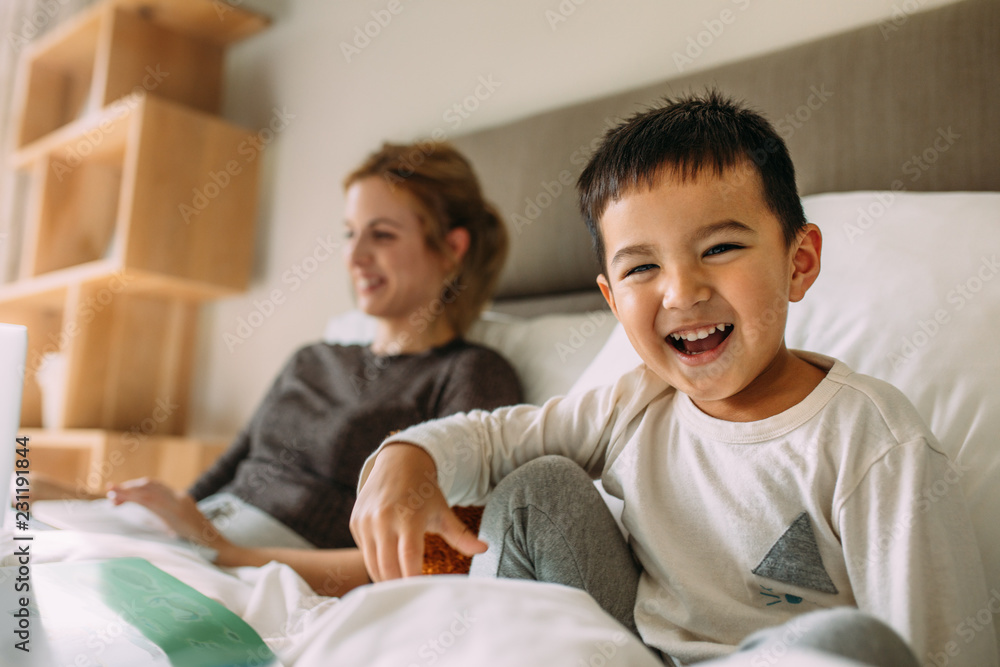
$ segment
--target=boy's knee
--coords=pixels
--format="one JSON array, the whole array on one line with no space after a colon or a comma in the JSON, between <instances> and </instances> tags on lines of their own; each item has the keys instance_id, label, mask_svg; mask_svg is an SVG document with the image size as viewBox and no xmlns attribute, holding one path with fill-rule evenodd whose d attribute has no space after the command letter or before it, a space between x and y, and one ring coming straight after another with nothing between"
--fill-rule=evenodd
<instances>
[{"instance_id":1,"label":"boy's knee","mask_svg":"<svg viewBox=\"0 0 1000 667\"><path fill-rule=\"evenodd\" d=\"M869 614L850 607L843 607L810 613L802 617L806 632L817 637L828 637L830 641L836 643L853 638L866 637L879 644L890 645L898 644L905 647L905 643L893 629L881 620Z\"/></svg>"},{"instance_id":2,"label":"boy's knee","mask_svg":"<svg viewBox=\"0 0 1000 667\"><path fill-rule=\"evenodd\" d=\"M856 609L847 607L812 612L795 618L782 626L757 633L744 642L743 650L765 650L777 642L783 643L785 647L820 651L856 660L867 664L882 665L917 666L918 664L906 642L888 625L871 615Z\"/></svg>"},{"instance_id":3,"label":"boy's knee","mask_svg":"<svg viewBox=\"0 0 1000 667\"><path fill-rule=\"evenodd\" d=\"M532 460L517 468L504 478L496 488L495 492L504 492L511 488L519 488L542 489L583 483L588 484L593 483L585 471L577 464L568 458L556 455L548 455Z\"/></svg>"},{"instance_id":4,"label":"boy's knee","mask_svg":"<svg viewBox=\"0 0 1000 667\"><path fill-rule=\"evenodd\" d=\"M549 455L532 460L517 468L505 477L492 492L487 507L487 513L496 505L507 507L537 502L547 504L559 498L573 497L578 499L580 494L597 493L589 476L578 464L563 456Z\"/></svg>"},{"instance_id":5,"label":"boy's knee","mask_svg":"<svg viewBox=\"0 0 1000 667\"><path fill-rule=\"evenodd\" d=\"M533 476L550 477L566 477L583 479L589 481L589 476L579 465L567 457L556 455L547 455L533 460L518 468Z\"/></svg>"}]
</instances>

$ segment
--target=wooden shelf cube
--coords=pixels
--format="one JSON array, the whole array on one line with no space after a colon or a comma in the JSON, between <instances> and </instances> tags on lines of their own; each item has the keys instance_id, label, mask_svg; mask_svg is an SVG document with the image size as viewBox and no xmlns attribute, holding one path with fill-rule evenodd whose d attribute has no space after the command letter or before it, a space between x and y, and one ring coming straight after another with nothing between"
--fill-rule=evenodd
<instances>
[{"instance_id":1,"label":"wooden shelf cube","mask_svg":"<svg viewBox=\"0 0 1000 667\"><path fill-rule=\"evenodd\" d=\"M267 27L268 19L238 7L210 0L106 0L88 9L27 47L22 61L15 109L19 109L15 135L20 148L63 126L122 97L143 90L210 113L219 112L225 46Z\"/></svg>"},{"instance_id":2,"label":"wooden shelf cube","mask_svg":"<svg viewBox=\"0 0 1000 667\"><path fill-rule=\"evenodd\" d=\"M23 279L97 261L107 261L115 271L155 274L187 283L187 289L210 298L245 290L251 271L259 161L250 141L250 132L208 114L147 94L139 94L69 125L21 149L15 155L16 165L33 173L20 270Z\"/></svg>"},{"instance_id":3,"label":"wooden shelf cube","mask_svg":"<svg viewBox=\"0 0 1000 667\"><path fill-rule=\"evenodd\" d=\"M186 425L189 385L193 360L198 302L163 295L130 286L126 276L121 275L68 285L34 297L0 302L0 321L26 325L30 329L21 422L26 427L42 427L42 395L36 376L46 353L59 353L66 359L65 381L59 393L48 396L64 407L58 422L48 425L57 428L96 428L127 431L153 418L159 434L172 435L183 433Z\"/></svg>"}]
</instances>

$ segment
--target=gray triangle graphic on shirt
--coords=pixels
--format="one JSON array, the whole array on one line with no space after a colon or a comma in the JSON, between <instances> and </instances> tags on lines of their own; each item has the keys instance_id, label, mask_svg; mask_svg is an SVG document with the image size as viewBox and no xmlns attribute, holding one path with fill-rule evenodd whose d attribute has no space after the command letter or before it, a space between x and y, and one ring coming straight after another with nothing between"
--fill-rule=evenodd
<instances>
[{"instance_id":1,"label":"gray triangle graphic on shirt","mask_svg":"<svg viewBox=\"0 0 1000 667\"><path fill-rule=\"evenodd\" d=\"M813 532L810 519L806 512L802 512L772 547L762 561L752 572L758 575L786 583L827 593L837 594L838 590L825 570Z\"/></svg>"}]
</instances>

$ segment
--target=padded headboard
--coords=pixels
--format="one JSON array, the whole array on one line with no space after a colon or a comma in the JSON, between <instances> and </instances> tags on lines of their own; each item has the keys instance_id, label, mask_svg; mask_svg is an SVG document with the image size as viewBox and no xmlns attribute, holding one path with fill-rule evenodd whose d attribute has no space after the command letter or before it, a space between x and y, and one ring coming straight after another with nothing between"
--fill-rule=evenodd
<instances>
[{"instance_id":1,"label":"padded headboard","mask_svg":"<svg viewBox=\"0 0 1000 667\"><path fill-rule=\"evenodd\" d=\"M1000 190L1000 1L968 0L926 12L905 16L785 50L538 115L456 138L454 143L472 160L489 198L497 204L510 229L513 247L497 294L511 312L539 313L537 297L584 291L558 310L581 309L602 303L594 282L597 271L588 234L577 208L575 181L597 141L619 119L654 104L661 97L717 86L744 99L769 118L789 145L802 195L821 192L902 188L913 191ZM536 304L518 309L518 302Z\"/></svg>"}]
</instances>

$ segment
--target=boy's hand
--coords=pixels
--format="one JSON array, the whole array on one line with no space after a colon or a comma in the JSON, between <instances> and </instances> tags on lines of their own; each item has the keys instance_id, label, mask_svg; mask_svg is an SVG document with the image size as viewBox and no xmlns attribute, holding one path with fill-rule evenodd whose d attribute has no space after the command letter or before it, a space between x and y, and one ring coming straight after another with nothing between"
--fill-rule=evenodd
<instances>
[{"instance_id":1,"label":"boy's hand","mask_svg":"<svg viewBox=\"0 0 1000 667\"><path fill-rule=\"evenodd\" d=\"M432 458L419 446L395 442L383 450L376 459L369 476L356 501L350 523L350 529L363 554L366 567L374 582L421 574L424 549L424 534L428 532L438 534L455 549L467 555L485 552L487 548L452 512L436 482L436 469ZM433 489L427 493L428 480Z\"/></svg>"}]
</instances>

